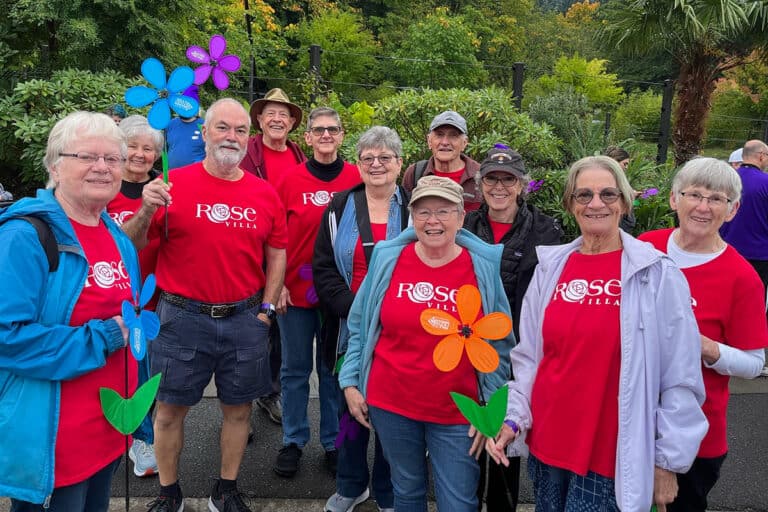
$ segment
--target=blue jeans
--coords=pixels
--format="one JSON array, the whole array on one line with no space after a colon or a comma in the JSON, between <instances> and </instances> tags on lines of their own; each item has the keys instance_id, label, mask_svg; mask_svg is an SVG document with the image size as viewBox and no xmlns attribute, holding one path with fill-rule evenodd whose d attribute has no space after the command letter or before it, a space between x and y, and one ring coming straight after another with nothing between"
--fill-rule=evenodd
<instances>
[{"instance_id":1,"label":"blue jeans","mask_svg":"<svg viewBox=\"0 0 768 512\"><path fill-rule=\"evenodd\" d=\"M477 462L469 453L473 438L468 437L469 425L447 425L413 420L369 405L369 415L380 439L385 457L390 464L395 499L394 508L399 512L426 512L428 479L426 455L428 449L434 482L438 510L456 512L476 512L478 508L477 491L480 470Z\"/></svg>"},{"instance_id":2,"label":"blue jeans","mask_svg":"<svg viewBox=\"0 0 768 512\"><path fill-rule=\"evenodd\" d=\"M527 463L529 476L533 482L536 511L553 512L619 512L615 496L615 480L589 471L586 476L579 475L568 470L549 465L542 462L534 456L530 455Z\"/></svg>"},{"instance_id":3,"label":"blue jeans","mask_svg":"<svg viewBox=\"0 0 768 512\"><path fill-rule=\"evenodd\" d=\"M345 497L356 497L362 494L368 486L370 480L375 500L380 508L393 508L394 498L389 465L384 456L378 434L374 436L374 460L372 472L369 472L367 456L368 444L371 432L365 427L361 425L357 438L353 439L347 438L338 450L338 461L336 479L336 485L337 493ZM346 401L342 392L340 396L340 415L347 411Z\"/></svg>"},{"instance_id":4,"label":"blue jeans","mask_svg":"<svg viewBox=\"0 0 768 512\"><path fill-rule=\"evenodd\" d=\"M119 465L121 458L119 457L89 478L81 482L67 486L55 488L50 498L49 508L45 509L42 504L36 504L12 499L10 512L108 512L112 478Z\"/></svg>"},{"instance_id":5,"label":"blue jeans","mask_svg":"<svg viewBox=\"0 0 768 512\"><path fill-rule=\"evenodd\" d=\"M309 380L313 367L313 342L316 337L319 343L320 318L318 310L314 309L289 306L286 314L278 316L281 338L282 360L280 378L282 394L282 411L283 445L294 443L302 449L310 439L310 431L307 410L309 395ZM316 352L316 368L319 380L320 416L320 441L326 451L335 449L334 444L338 431L338 384L336 378L322 360L322 351L319 347Z\"/></svg>"}]
</instances>

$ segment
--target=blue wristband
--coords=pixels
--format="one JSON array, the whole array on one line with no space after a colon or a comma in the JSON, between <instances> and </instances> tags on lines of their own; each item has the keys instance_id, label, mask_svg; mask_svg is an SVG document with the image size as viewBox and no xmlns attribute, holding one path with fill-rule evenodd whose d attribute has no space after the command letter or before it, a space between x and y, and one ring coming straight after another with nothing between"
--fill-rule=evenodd
<instances>
[{"instance_id":1,"label":"blue wristband","mask_svg":"<svg viewBox=\"0 0 768 512\"><path fill-rule=\"evenodd\" d=\"M504 420L504 424L505 424L511 428L515 434L518 434L520 430L517 424L512 420Z\"/></svg>"}]
</instances>

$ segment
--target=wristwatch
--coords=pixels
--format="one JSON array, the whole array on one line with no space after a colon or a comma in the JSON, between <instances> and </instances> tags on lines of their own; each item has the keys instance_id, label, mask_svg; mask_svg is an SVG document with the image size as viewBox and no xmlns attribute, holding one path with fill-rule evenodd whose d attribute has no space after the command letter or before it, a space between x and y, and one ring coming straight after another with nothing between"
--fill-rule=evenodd
<instances>
[{"instance_id":1,"label":"wristwatch","mask_svg":"<svg viewBox=\"0 0 768 512\"><path fill-rule=\"evenodd\" d=\"M270 321L274 320L276 317L276 308L273 304L265 302L261 304L260 308L260 312L265 314Z\"/></svg>"}]
</instances>

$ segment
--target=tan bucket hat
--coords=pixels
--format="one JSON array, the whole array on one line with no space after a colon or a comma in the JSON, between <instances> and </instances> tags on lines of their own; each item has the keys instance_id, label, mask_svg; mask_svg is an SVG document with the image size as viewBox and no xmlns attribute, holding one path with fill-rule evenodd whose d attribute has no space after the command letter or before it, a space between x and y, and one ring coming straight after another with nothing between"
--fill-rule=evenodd
<instances>
[{"instance_id":1,"label":"tan bucket hat","mask_svg":"<svg viewBox=\"0 0 768 512\"><path fill-rule=\"evenodd\" d=\"M279 88L275 88L268 91L263 98L253 102L250 108L250 115L252 123L255 129L259 130L260 126L256 117L261 114L267 103L273 102L283 104L287 106L291 114L295 118L295 122L290 131L295 130L301 123L303 114L301 108L291 102L285 92Z\"/></svg>"}]
</instances>

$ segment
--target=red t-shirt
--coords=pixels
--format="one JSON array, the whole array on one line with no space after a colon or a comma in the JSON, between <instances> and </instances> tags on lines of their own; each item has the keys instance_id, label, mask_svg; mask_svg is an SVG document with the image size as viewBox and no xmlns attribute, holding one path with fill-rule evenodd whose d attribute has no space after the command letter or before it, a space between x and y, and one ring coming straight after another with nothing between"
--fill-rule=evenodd
<instances>
[{"instance_id":1,"label":"red t-shirt","mask_svg":"<svg viewBox=\"0 0 768 512\"><path fill-rule=\"evenodd\" d=\"M200 162L174 170L171 176L172 188L172 202L168 209L168 240L164 236L165 208L159 208L153 218L149 231L150 240L162 237L158 254L156 273L158 287L165 291L199 301L211 303L228 303L245 299L264 287L265 277L262 267L266 246L281 249L286 247L287 238L284 209L280 200L271 185L247 171L236 181L223 180L210 175Z\"/></svg>"},{"instance_id":2,"label":"red t-shirt","mask_svg":"<svg viewBox=\"0 0 768 512\"><path fill-rule=\"evenodd\" d=\"M499 222L492 220L488 217L489 222L494 236L494 240L496 243L500 243L502 237L511 229L512 223Z\"/></svg>"},{"instance_id":3,"label":"red t-shirt","mask_svg":"<svg viewBox=\"0 0 768 512\"><path fill-rule=\"evenodd\" d=\"M743 350L752 350L768 346L768 326L765 313L765 293L760 279L752 267L730 244L722 254L707 263L682 269L691 290L693 309L701 334L721 343ZM698 456L708 458L721 456L727 452L727 408L729 397L729 376L720 374L702 365L706 396L702 409L709 423L709 429L700 446ZM659 251L667 252L669 238L674 229L663 229L642 234L639 239L652 243Z\"/></svg>"},{"instance_id":4,"label":"red t-shirt","mask_svg":"<svg viewBox=\"0 0 768 512\"><path fill-rule=\"evenodd\" d=\"M142 202L142 198L140 197L133 199L127 197L120 191L115 198L107 205L107 212L112 219L120 226L125 222L130 219L141 206ZM158 250L160 243L160 238L149 241L145 247L138 252L140 266L141 270L142 280L155 271ZM145 309L154 310L156 306L159 293L155 293L154 297L145 307Z\"/></svg>"},{"instance_id":5,"label":"red t-shirt","mask_svg":"<svg viewBox=\"0 0 768 512\"><path fill-rule=\"evenodd\" d=\"M288 148L282 151L277 151L269 147L265 144L263 147L263 155L264 167L266 170L266 179L274 186L279 178L287 171L296 167L298 163L293 152Z\"/></svg>"},{"instance_id":6,"label":"red t-shirt","mask_svg":"<svg viewBox=\"0 0 768 512\"><path fill-rule=\"evenodd\" d=\"M404 247L395 267L389 287L383 299L380 316L381 334L375 348L367 391L367 401L372 405L418 421L425 421L443 424L467 424L448 393L453 391L478 399L478 389L474 369L464 351L459 364L452 372L439 371L433 361L433 352L442 337L428 334L420 324L420 313L429 307L445 310L458 318L454 294L465 284L477 285L470 254L465 250L451 262L436 268L425 265L415 253L415 243Z\"/></svg>"},{"instance_id":7,"label":"red t-shirt","mask_svg":"<svg viewBox=\"0 0 768 512\"><path fill-rule=\"evenodd\" d=\"M550 302L545 311L542 331L543 339L543 354L532 390L531 403L533 425L528 437L530 452L545 463L583 475L591 471L610 478L614 478L618 427L618 400L620 361L621 250L596 255L572 254L564 268Z\"/></svg>"},{"instance_id":8,"label":"red t-shirt","mask_svg":"<svg viewBox=\"0 0 768 512\"><path fill-rule=\"evenodd\" d=\"M353 293L357 293L360 286L368 271L368 266L366 261L361 239L358 239L353 256L353 269L351 285L350 287ZM386 239L387 223L370 223L374 244Z\"/></svg>"},{"instance_id":9,"label":"red t-shirt","mask_svg":"<svg viewBox=\"0 0 768 512\"><path fill-rule=\"evenodd\" d=\"M125 358L128 350L122 349L115 352L108 357L105 366L68 381L62 381L59 420L55 450L55 488L70 485L84 481L114 460L124 451L124 436L115 430L103 416L98 389L105 387L113 389L124 396L131 394L136 390L138 373L136 360L128 356L128 394L125 388ZM70 326L80 326L93 319L108 319L121 313L122 301L130 299L130 280L115 242L103 222L96 227L87 226L71 221L89 264L88 276L70 318Z\"/></svg>"},{"instance_id":10,"label":"red t-shirt","mask_svg":"<svg viewBox=\"0 0 768 512\"><path fill-rule=\"evenodd\" d=\"M305 162L283 173L272 181L285 209L287 216L288 242L287 247L287 264L284 284L288 288L293 306L308 308L317 306L318 300L312 281L312 261L315 241L322 216L334 193L354 187L361 182L359 170L354 166L345 162L340 174L332 181L323 181L312 175L307 168Z\"/></svg>"},{"instance_id":11,"label":"red t-shirt","mask_svg":"<svg viewBox=\"0 0 768 512\"><path fill-rule=\"evenodd\" d=\"M445 177L450 179L457 183L457 184L461 185L461 179L466 169L462 168L462 169L455 171L447 172L439 171L436 169L432 169L435 176Z\"/></svg>"}]
</instances>

